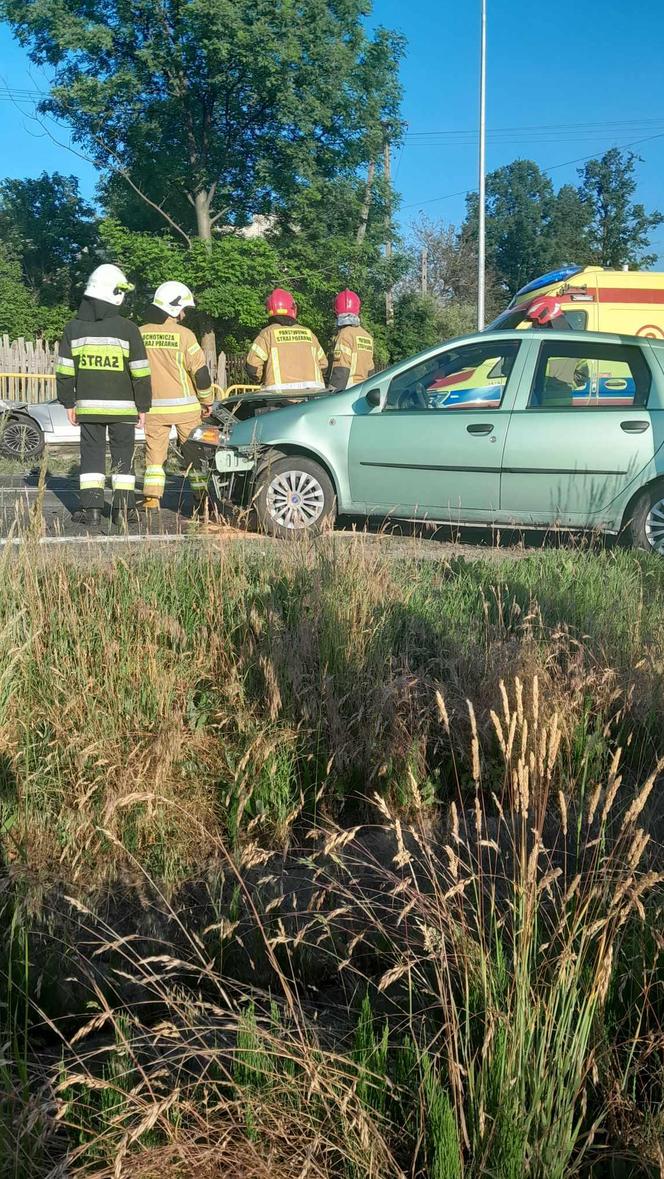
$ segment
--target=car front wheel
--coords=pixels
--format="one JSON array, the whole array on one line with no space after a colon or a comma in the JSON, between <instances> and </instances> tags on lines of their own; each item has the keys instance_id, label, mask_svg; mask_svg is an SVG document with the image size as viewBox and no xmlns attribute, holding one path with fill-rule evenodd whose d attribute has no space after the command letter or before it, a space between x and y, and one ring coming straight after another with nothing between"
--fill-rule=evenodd
<instances>
[{"instance_id":1,"label":"car front wheel","mask_svg":"<svg viewBox=\"0 0 664 1179\"><path fill-rule=\"evenodd\" d=\"M43 433L38 423L26 415L6 416L0 422L0 455L5 458L22 462L34 461L40 457L44 449L44 438Z\"/></svg>"},{"instance_id":2,"label":"car front wheel","mask_svg":"<svg viewBox=\"0 0 664 1179\"><path fill-rule=\"evenodd\" d=\"M294 455L276 459L259 474L255 488L254 501L259 527L270 535L281 538L318 533L326 526L331 526L334 522L336 511L334 487L328 475L322 467L312 460Z\"/></svg>"},{"instance_id":3,"label":"car front wheel","mask_svg":"<svg viewBox=\"0 0 664 1179\"><path fill-rule=\"evenodd\" d=\"M644 490L634 503L628 527L628 536L632 546L653 552L660 556L664 557L664 483L659 483Z\"/></svg>"}]
</instances>

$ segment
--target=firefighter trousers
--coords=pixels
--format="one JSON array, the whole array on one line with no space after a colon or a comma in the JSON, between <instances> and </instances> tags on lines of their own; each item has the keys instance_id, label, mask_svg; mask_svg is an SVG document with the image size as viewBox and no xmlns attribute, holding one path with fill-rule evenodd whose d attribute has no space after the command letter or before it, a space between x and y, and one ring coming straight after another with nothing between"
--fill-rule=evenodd
<instances>
[{"instance_id":1,"label":"firefighter trousers","mask_svg":"<svg viewBox=\"0 0 664 1179\"><path fill-rule=\"evenodd\" d=\"M146 498L161 499L165 485L165 474L164 465L167 455L171 427L175 426L178 439L187 468L190 486L195 499L202 498L206 489L206 478L200 467L200 460L188 452L186 443L192 430L201 423L202 417L200 408L196 408L190 413L175 415L147 413L145 429L145 472L143 486L143 493Z\"/></svg>"},{"instance_id":2,"label":"firefighter trousers","mask_svg":"<svg viewBox=\"0 0 664 1179\"><path fill-rule=\"evenodd\" d=\"M105 473L105 464L107 433L111 456L111 479L113 494L113 511L121 511L135 506L135 477L133 473L135 438L135 420L122 420L109 423L82 420L80 424L80 491L81 507L86 510L95 509L102 510L104 505Z\"/></svg>"}]
</instances>

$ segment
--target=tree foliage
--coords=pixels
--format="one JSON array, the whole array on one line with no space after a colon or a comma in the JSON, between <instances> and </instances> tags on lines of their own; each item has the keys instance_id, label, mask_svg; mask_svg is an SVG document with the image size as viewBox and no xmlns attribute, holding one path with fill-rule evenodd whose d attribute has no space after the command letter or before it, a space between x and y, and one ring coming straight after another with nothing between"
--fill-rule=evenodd
<instances>
[{"instance_id":1,"label":"tree foliage","mask_svg":"<svg viewBox=\"0 0 664 1179\"><path fill-rule=\"evenodd\" d=\"M476 310L469 315L469 308L477 307L478 257L477 239L463 226L460 231L454 225L423 216L412 226L410 246L410 267L400 287L404 291L418 290L424 294L422 278L426 277L426 292L437 300L451 329L459 325L459 331L451 330L450 334L458 334L469 329L476 321ZM504 304L504 296L498 285L494 271L488 266L486 272L486 301L489 317L497 314ZM426 263L423 270L423 255Z\"/></svg>"},{"instance_id":2,"label":"tree foliage","mask_svg":"<svg viewBox=\"0 0 664 1179\"><path fill-rule=\"evenodd\" d=\"M407 289L400 296L395 305L395 318L389 336L390 359L394 361L415 353L454 337L470 333L476 329L476 308L471 304L454 301L443 304L433 295Z\"/></svg>"},{"instance_id":3,"label":"tree foliage","mask_svg":"<svg viewBox=\"0 0 664 1179\"><path fill-rule=\"evenodd\" d=\"M518 160L489 174L486 183L486 248L488 265L494 269L506 291L513 292L535 275L547 269L551 254L550 225L554 201L553 185L549 179L532 160ZM468 206L465 233L476 241L478 220L478 194L471 194L468 199Z\"/></svg>"},{"instance_id":4,"label":"tree foliage","mask_svg":"<svg viewBox=\"0 0 664 1179\"><path fill-rule=\"evenodd\" d=\"M11 255L6 246L0 241L0 334L6 333L12 340L20 337L33 338L40 336L50 340L57 338L70 314L69 308L63 304L47 307L39 304L34 292L28 288L24 281L19 260Z\"/></svg>"},{"instance_id":5,"label":"tree foliage","mask_svg":"<svg viewBox=\"0 0 664 1179\"><path fill-rule=\"evenodd\" d=\"M589 208L585 193L569 183L560 188L552 204L548 229L549 247L546 263L547 268L576 262L583 264L596 261L591 245L589 233Z\"/></svg>"},{"instance_id":6,"label":"tree foliage","mask_svg":"<svg viewBox=\"0 0 664 1179\"><path fill-rule=\"evenodd\" d=\"M147 313L155 287L167 276L187 283L196 292L197 312L187 321L200 328L200 314L213 318L224 349L230 352L244 351L265 321L265 297L275 285L284 285L291 289L300 307L301 320L314 329L325 346L331 341L335 323L332 306L333 293L351 281L364 299L363 320L377 335L379 359L389 359L382 296L386 279L382 269L385 265L378 248L369 243L357 248L354 240L342 235L329 239L327 256L304 234L248 239L232 232L215 238L210 244L195 240L189 248L165 234L137 233L110 219L101 223L100 234L105 255L123 265L138 288L128 304L129 310L139 317Z\"/></svg>"},{"instance_id":7,"label":"tree foliage","mask_svg":"<svg viewBox=\"0 0 664 1179\"><path fill-rule=\"evenodd\" d=\"M556 193L550 178L531 160L518 160L491 173L487 178L487 263L496 275L504 294L512 294L532 278L566 262L613 267L652 265L657 256L647 252L650 233L664 220L659 212L647 212L644 206L633 201L636 186L635 169L639 157L616 148L589 162L579 171L580 185L565 185ZM467 215L460 237L473 241L477 239L478 211L477 193L467 199Z\"/></svg>"},{"instance_id":8,"label":"tree foliage","mask_svg":"<svg viewBox=\"0 0 664 1179\"><path fill-rule=\"evenodd\" d=\"M97 242L97 222L93 208L80 196L77 177L43 173L36 179L6 179L0 182L0 240L15 258L19 258L24 281L39 301L47 306L68 302L82 268L89 269L91 256Z\"/></svg>"},{"instance_id":9,"label":"tree foliage","mask_svg":"<svg viewBox=\"0 0 664 1179\"><path fill-rule=\"evenodd\" d=\"M607 152L599 159L589 161L580 172L581 182L580 192L588 214L587 231L588 244L594 261L609 268L625 265L650 267L656 260L656 254L647 252L651 231L663 223L664 217L657 211L648 213L642 203L634 203L633 199L636 189L635 167L639 159L635 154L614 148Z\"/></svg>"},{"instance_id":10,"label":"tree foliage","mask_svg":"<svg viewBox=\"0 0 664 1179\"><path fill-rule=\"evenodd\" d=\"M371 41L365 32L366 0L193 0L74 0L42 0L32 5L20 0L0 0L0 9L35 62L50 67L55 75L50 98L42 106L72 126L75 139L91 154L105 178L118 171L152 201L150 223L134 227L155 228L154 213L188 236L210 238L214 225L243 224L251 214L289 207L301 191L324 179L354 175L374 157L385 127L398 136L400 93L395 66L404 46L400 37L381 29ZM116 179L106 190L111 205L119 198Z\"/></svg>"}]
</instances>

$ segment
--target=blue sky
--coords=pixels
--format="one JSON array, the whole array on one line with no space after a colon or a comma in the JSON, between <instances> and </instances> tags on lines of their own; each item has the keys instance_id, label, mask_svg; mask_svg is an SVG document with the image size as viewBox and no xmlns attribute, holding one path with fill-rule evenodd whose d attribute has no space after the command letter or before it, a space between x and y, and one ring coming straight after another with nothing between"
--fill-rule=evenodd
<instances>
[{"instance_id":1,"label":"blue sky","mask_svg":"<svg viewBox=\"0 0 664 1179\"><path fill-rule=\"evenodd\" d=\"M576 165L555 166L635 140L650 139L633 147L645 160L638 168L639 197L650 208L664 207L664 92L662 86L662 47L664 43L664 7L659 0L577 0L572 2L488 0L488 65L487 120L488 129L487 165L488 171L517 158L529 157L551 172L554 185L577 181ZM441 200L432 199L476 186L478 105L479 0L464 0L454 5L432 0L416 0L409 4L391 0L379 0L374 15L382 24L402 30L408 36L408 54L401 71L404 88L403 114L410 127L403 151L395 157L394 177L402 196L402 219L407 222L421 209L430 216L458 222L463 216L464 196ZM664 255L664 227L657 231L657 245ZM453 132L427 137L426 132Z\"/></svg>"},{"instance_id":2,"label":"blue sky","mask_svg":"<svg viewBox=\"0 0 664 1179\"><path fill-rule=\"evenodd\" d=\"M528 4L514 0L488 0L488 170L519 157L529 157L551 171L555 185L576 180L576 158L599 154L611 146L632 143L644 162L638 168L639 197L647 206L664 208L664 103L662 59L664 40L664 7L659 0L638 0L630 6L619 0L554 3ZM479 0L448 4L436 0L375 0L372 22L401 30L409 41L402 71L407 136L403 149L395 151L393 175L402 198L401 219L405 227L422 210L430 216L456 222L463 218L465 190L476 185ZM57 147L30 118L31 104L0 101L0 157L3 175L25 176L55 169L80 176L83 193L93 195L95 170L64 147ZM0 85L32 90L46 88L48 78L31 65L6 28L0 27ZM655 248L664 255L664 226L656 232ZM67 142L67 130L57 133Z\"/></svg>"}]
</instances>

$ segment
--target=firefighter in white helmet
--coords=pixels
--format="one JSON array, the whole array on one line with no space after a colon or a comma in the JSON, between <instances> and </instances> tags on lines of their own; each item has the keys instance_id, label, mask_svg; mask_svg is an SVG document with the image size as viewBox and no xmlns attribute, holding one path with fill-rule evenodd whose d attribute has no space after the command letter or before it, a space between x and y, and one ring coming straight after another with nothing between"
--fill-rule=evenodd
<instances>
[{"instance_id":1,"label":"firefighter in white helmet","mask_svg":"<svg viewBox=\"0 0 664 1179\"><path fill-rule=\"evenodd\" d=\"M106 437L108 432L112 466L111 482L113 491L112 518L115 523L135 520L133 460L136 422L142 423L151 403L150 370L143 341L137 326L119 313L126 291L134 289L119 266L105 264L96 268L89 278L78 314L65 327L56 364L58 401L66 408L71 425L80 425L80 488L81 510L73 514L75 520L88 526L99 527L104 506Z\"/></svg>"},{"instance_id":2,"label":"firefighter in white helmet","mask_svg":"<svg viewBox=\"0 0 664 1179\"><path fill-rule=\"evenodd\" d=\"M187 310L196 306L193 294L185 284L177 281L168 281L161 284L154 293L151 320L140 328L151 366L153 386L152 407L147 417L145 426L146 446L143 508L148 511L159 508L165 485L165 464L171 427L175 426L188 472L194 503L194 515L204 507L206 500L206 480L195 454L188 451L187 441L192 431L209 412L213 400L212 383L205 356L193 332L182 323Z\"/></svg>"}]
</instances>

